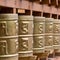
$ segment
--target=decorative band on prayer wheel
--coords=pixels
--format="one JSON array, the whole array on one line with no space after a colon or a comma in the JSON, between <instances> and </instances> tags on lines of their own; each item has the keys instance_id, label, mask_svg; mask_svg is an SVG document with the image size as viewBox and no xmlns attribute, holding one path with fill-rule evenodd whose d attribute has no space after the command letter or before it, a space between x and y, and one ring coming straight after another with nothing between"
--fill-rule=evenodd
<instances>
[{"instance_id":1,"label":"decorative band on prayer wheel","mask_svg":"<svg viewBox=\"0 0 60 60\"><path fill-rule=\"evenodd\" d=\"M10 55L2 55L0 56L0 60L18 60L18 54L14 54Z\"/></svg>"}]
</instances>

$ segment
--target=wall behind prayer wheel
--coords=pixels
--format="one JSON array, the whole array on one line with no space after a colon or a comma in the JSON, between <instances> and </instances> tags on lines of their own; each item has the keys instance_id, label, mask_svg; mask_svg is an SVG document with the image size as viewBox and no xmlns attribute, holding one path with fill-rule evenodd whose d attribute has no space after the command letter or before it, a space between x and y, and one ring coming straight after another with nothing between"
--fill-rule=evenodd
<instances>
[{"instance_id":1,"label":"wall behind prayer wheel","mask_svg":"<svg viewBox=\"0 0 60 60\"><path fill-rule=\"evenodd\" d=\"M34 27L33 31L34 29L33 36L34 34L33 39L34 43L33 44L33 49L34 53L43 53L44 51L45 38L44 33L45 35L45 18L43 17L34 17Z\"/></svg>"},{"instance_id":2,"label":"wall behind prayer wheel","mask_svg":"<svg viewBox=\"0 0 60 60\"><path fill-rule=\"evenodd\" d=\"M17 24L18 16L17 14L0 14L0 59L3 60L18 60L18 33L17 28L18 28Z\"/></svg>"},{"instance_id":3,"label":"wall behind prayer wheel","mask_svg":"<svg viewBox=\"0 0 60 60\"><path fill-rule=\"evenodd\" d=\"M23 16L19 16L19 20L18 23L19 21L18 27L19 25L19 30L18 28L19 32L18 35L19 33L19 57L26 57L34 55L33 54L33 16L27 16L21 15Z\"/></svg>"}]
</instances>

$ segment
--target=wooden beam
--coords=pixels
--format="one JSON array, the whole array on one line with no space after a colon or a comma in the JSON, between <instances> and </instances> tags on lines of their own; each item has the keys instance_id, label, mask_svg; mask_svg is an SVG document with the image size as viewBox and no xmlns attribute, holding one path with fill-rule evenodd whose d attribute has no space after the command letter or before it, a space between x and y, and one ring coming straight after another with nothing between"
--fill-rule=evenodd
<instances>
[{"instance_id":1,"label":"wooden beam","mask_svg":"<svg viewBox=\"0 0 60 60\"><path fill-rule=\"evenodd\" d=\"M22 2L20 0L7 0L6 2L5 0L0 0L0 6L4 6L4 7L11 7L11 8L20 8L20 9L31 10L31 13L32 13L32 11L42 12L42 4L38 4L38 3L33 2L33 8L31 8L32 7L32 4L30 4L32 2L26 1L26 0L22 0ZM56 7L53 6L52 8L51 6L46 5L45 4L43 5L43 12L48 13L52 12L52 14L59 14L60 15L60 11L59 10L60 10L60 8L58 8L58 11L56 11L57 9ZM52 10L50 10L50 6ZM59 2L56 0L57 2ZM48 0L51 1L51 0ZM32 9L32 10L31 9ZM53 11L54 10L54 11ZM15 12L14 13L15 13Z\"/></svg>"}]
</instances>

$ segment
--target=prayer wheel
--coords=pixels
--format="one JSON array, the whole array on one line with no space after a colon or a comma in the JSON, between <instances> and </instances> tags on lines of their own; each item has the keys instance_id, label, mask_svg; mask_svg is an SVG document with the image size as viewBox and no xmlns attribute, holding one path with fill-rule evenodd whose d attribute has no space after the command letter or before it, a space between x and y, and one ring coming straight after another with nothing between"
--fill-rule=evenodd
<instances>
[{"instance_id":1,"label":"prayer wheel","mask_svg":"<svg viewBox=\"0 0 60 60\"><path fill-rule=\"evenodd\" d=\"M48 53L53 53L53 18L45 18L45 50L48 51L50 52Z\"/></svg>"},{"instance_id":2,"label":"prayer wheel","mask_svg":"<svg viewBox=\"0 0 60 60\"><path fill-rule=\"evenodd\" d=\"M54 49L60 49L60 20L56 19L54 19L54 23L53 27L54 33L53 31L54 35L53 42Z\"/></svg>"},{"instance_id":3,"label":"prayer wheel","mask_svg":"<svg viewBox=\"0 0 60 60\"><path fill-rule=\"evenodd\" d=\"M45 43L45 34L44 36L45 32L45 18L43 17L36 17L38 16L34 17L34 27L33 31L34 29L33 34L33 42L34 40L33 45L33 50L34 54L39 53L37 54L41 53L44 53L45 47L44 49L45 45L44 47Z\"/></svg>"},{"instance_id":4,"label":"prayer wheel","mask_svg":"<svg viewBox=\"0 0 60 60\"><path fill-rule=\"evenodd\" d=\"M17 30L18 26L17 25L18 15L16 14L0 14L0 60L18 60L18 35Z\"/></svg>"},{"instance_id":5,"label":"prayer wheel","mask_svg":"<svg viewBox=\"0 0 60 60\"><path fill-rule=\"evenodd\" d=\"M19 44L19 57L26 57L33 56L33 16L27 16L29 15L26 16L23 15L19 16L18 24L19 28L19 30L18 28L19 32L18 34L19 34L18 42Z\"/></svg>"}]
</instances>

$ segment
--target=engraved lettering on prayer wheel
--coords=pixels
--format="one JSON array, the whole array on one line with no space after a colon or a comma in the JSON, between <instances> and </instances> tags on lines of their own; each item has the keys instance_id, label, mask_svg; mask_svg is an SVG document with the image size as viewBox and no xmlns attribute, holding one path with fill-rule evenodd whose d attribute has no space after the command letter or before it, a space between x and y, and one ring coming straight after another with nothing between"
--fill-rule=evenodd
<instances>
[{"instance_id":1,"label":"engraved lettering on prayer wheel","mask_svg":"<svg viewBox=\"0 0 60 60\"><path fill-rule=\"evenodd\" d=\"M54 19L54 23L53 27L54 25L53 30L54 30L53 33L56 34L54 33L60 34L60 20Z\"/></svg>"},{"instance_id":2,"label":"engraved lettering on prayer wheel","mask_svg":"<svg viewBox=\"0 0 60 60\"><path fill-rule=\"evenodd\" d=\"M19 16L19 21L18 19L19 25L19 35L28 35L26 34L30 35L28 34L33 34L33 16Z\"/></svg>"},{"instance_id":3,"label":"engraved lettering on prayer wheel","mask_svg":"<svg viewBox=\"0 0 60 60\"><path fill-rule=\"evenodd\" d=\"M17 25L18 15L16 14L0 14L0 60L18 60L18 34L17 30L18 26Z\"/></svg>"},{"instance_id":4,"label":"engraved lettering on prayer wheel","mask_svg":"<svg viewBox=\"0 0 60 60\"><path fill-rule=\"evenodd\" d=\"M58 35L59 34L54 34L53 41L54 50L55 49L60 49L60 34Z\"/></svg>"},{"instance_id":5,"label":"engraved lettering on prayer wheel","mask_svg":"<svg viewBox=\"0 0 60 60\"><path fill-rule=\"evenodd\" d=\"M49 53L53 52L54 48L53 50L53 18L45 18L45 50L48 51L49 51Z\"/></svg>"},{"instance_id":6,"label":"engraved lettering on prayer wheel","mask_svg":"<svg viewBox=\"0 0 60 60\"><path fill-rule=\"evenodd\" d=\"M53 48L53 35L47 34L49 35L45 35L45 50L52 50Z\"/></svg>"},{"instance_id":7,"label":"engraved lettering on prayer wheel","mask_svg":"<svg viewBox=\"0 0 60 60\"><path fill-rule=\"evenodd\" d=\"M25 36L19 36L19 57L23 57L32 56L33 50L33 40L32 36L28 35L30 36L26 35L27 36L23 35Z\"/></svg>"},{"instance_id":8,"label":"engraved lettering on prayer wheel","mask_svg":"<svg viewBox=\"0 0 60 60\"><path fill-rule=\"evenodd\" d=\"M53 24L54 28L53 26L54 33L53 31L54 34L54 36L53 43L54 49L60 49L60 20L54 19L54 26Z\"/></svg>"},{"instance_id":9,"label":"engraved lettering on prayer wheel","mask_svg":"<svg viewBox=\"0 0 60 60\"><path fill-rule=\"evenodd\" d=\"M13 54L17 53L17 49L18 45L17 44L18 42L17 37L13 37L12 35L12 37L8 36L6 37L0 37L0 55L6 55Z\"/></svg>"},{"instance_id":10,"label":"engraved lettering on prayer wheel","mask_svg":"<svg viewBox=\"0 0 60 60\"><path fill-rule=\"evenodd\" d=\"M43 53L44 51L44 47L45 43L44 45L45 41L45 36L43 35L36 35L38 36L34 36L33 40L34 38L33 46L34 48L33 49L34 53Z\"/></svg>"},{"instance_id":11,"label":"engraved lettering on prayer wheel","mask_svg":"<svg viewBox=\"0 0 60 60\"><path fill-rule=\"evenodd\" d=\"M0 36L8 36L17 35L17 23L18 15L16 14L0 14Z\"/></svg>"},{"instance_id":12,"label":"engraved lettering on prayer wheel","mask_svg":"<svg viewBox=\"0 0 60 60\"><path fill-rule=\"evenodd\" d=\"M45 18L45 33L53 33L53 18Z\"/></svg>"},{"instance_id":13,"label":"engraved lettering on prayer wheel","mask_svg":"<svg viewBox=\"0 0 60 60\"><path fill-rule=\"evenodd\" d=\"M44 34L45 32L45 18L43 17L34 17L34 32L32 33L37 34Z\"/></svg>"},{"instance_id":14,"label":"engraved lettering on prayer wheel","mask_svg":"<svg viewBox=\"0 0 60 60\"><path fill-rule=\"evenodd\" d=\"M19 16L18 24L19 22L18 27L19 25L19 34L18 32L19 36L19 40L18 38L19 46L19 57L26 57L34 55L33 54L33 16L30 16L26 15L28 16L21 15L23 16Z\"/></svg>"},{"instance_id":15,"label":"engraved lettering on prayer wheel","mask_svg":"<svg viewBox=\"0 0 60 60\"><path fill-rule=\"evenodd\" d=\"M34 27L33 31L34 29L33 33L34 37L33 35L33 42L34 40L33 45L33 52L36 53L43 53L45 50L44 46L45 40L45 35L44 37L45 31L45 18L43 17L34 17Z\"/></svg>"}]
</instances>

